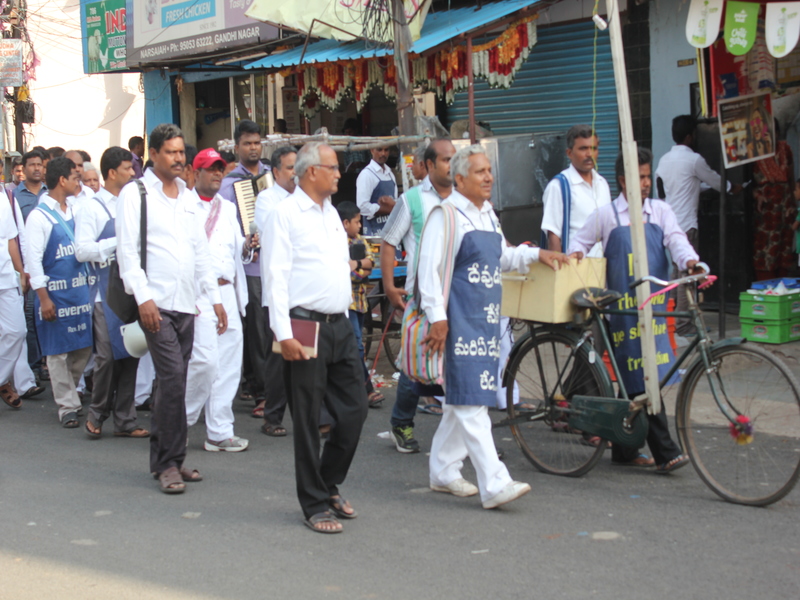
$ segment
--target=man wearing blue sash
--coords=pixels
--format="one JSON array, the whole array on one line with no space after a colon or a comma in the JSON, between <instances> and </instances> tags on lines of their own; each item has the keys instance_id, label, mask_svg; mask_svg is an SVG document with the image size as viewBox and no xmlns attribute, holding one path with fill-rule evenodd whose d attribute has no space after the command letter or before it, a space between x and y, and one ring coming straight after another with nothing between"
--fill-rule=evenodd
<instances>
[{"instance_id":1,"label":"man wearing blue sash","mask_svg":"<svg viewBox=\"0 0 800 600\"><path fill-rule=\"evenodd\" d=\"M628 187L624 173L623 158L621 152L616 161L616 175L622 192L616 200L592 214L570 243L570 252L586 252L598 242L602 243L607 264L607 288L620 292L624 296L614 308L625 309L636 306L635 294L628 286L634 281L629 210L626 194ZM668 248L674 262L683 270L693 271L699 258L678 223L673 211L667 203L649 200L652 185L651 174L652 154L647 148L639 148L638 159L649 274L661 279L669 279L671 265L666 253ZM670 436L664 402L658 415L648 415L649 427L647 439L653 458L640 454L639 449L612 445L612 462L623 465L642 467L656 466L657 472L667 473L688 464L689 460ZM610 315L608 322L616 360L627 391L632 399L644 392L641 344L638 335L638 315ZM654 325L659 377L666 375L675 357L669 342L665 317L654 317ZM653 303L663 310L666 297L662 295L654 299ZM651 291L658 291L657 286L652 286Z\"/></svg>"},{"instance_id":2,"label":"man wearing blue sash","mask_svg":"<svg viewBox=\"0 0 800 600\"><path fill-rule=\"evenodd\" d=\"M104 184L97 194L76 213L76 253L78 260L88 264L92 277L91 296L94 303L93 324L95 359L92 399L85 425L86 434L91 439L100 439L103 422L113 414L115 437L149 438L149 431L138 426L134 401L136 373L139 361L126 351L120 328L124 324L109 307L106 300L110 267L116 257L116 242L115 221L119 191L133 176L131 152L120 147L111 147L102 154L100 166Z\"/></svg>"},{"instance_id":3,"label":"man wearing blue sash","mask_svg":"<svg viewBox=\"0 0 800 600\"><path fill-rule=\"evenodd\" d=\"M451 159L451 172L457 189L441 205L432 208L421 237L417 277L421 306L432 323L429 334L421 343L427 352L445 352L445 399L442 418L433 439L429 463L431 489L461 497L480 494L483 508L492 509L512 501L529 492L531 488L527 483L513 481L505 465L499 460L494 442L488 407L496 405L500 348L500 306L502 294L501 271L512 270L527 272L529 263L541 261L555 268L557 263L567 263L566 255L528 246L512 247L505 240L489 199L494 181L489 160L480 144L460 149ZM477 475L478 487L463 478L461 472L463 462L469 456ZM446 211L455 217L454 240L444 240ZM444 269L453 268L449 298L444 297L442 283ZM453 266L449 265L444 252L451 249L455 258Z\"/></svg>"},{"instance_id":4,"label":"man wearing blue sash","mask_svg":"<svg viewBox=\"0 0 800 600\"><path fill-rule=\"evenodd\" d=\"M372 161L359 173L356 183L356 193L357 203L362 215L366 235L379 235L394 207L397 195L397 187L394 175L391 170L386 164L389 156L389 148L371 149Z\"/></svg>"},{"instance_id":5,"label":"man wearing blue sash","mask_svg":"<svg viewBox=\"0 0 800 600\"><path fill-rule=\"evenodd\" d=\"M46 177L48 193L41 197L38 207L31 212L26 223L27 244L26 263L31 279L31 286L36 292L34 314L39 341L43 354L47 358L54 398L59 408L59 418L64 428L77 428L81 404L76 388L92 350L91 303L87 268L75 257L75 238L73 213L67 202L67 197L80 192L80 182L78 172L72 160L61 156L48 162Z\"/></svg>"}]
</instances>

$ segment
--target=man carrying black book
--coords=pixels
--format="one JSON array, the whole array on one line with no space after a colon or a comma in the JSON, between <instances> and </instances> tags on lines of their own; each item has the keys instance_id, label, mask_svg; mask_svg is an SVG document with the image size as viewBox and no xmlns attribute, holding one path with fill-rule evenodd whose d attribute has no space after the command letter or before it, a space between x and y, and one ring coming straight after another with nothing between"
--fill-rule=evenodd
<instances>
[{"instance_id":1,"label":"man carrying black book","mask_svg":"<svg viewBox=\"0 0 800 600\"><path fill-rule=\"evenodd\" d=\"M338 518L353 519L358 514L339 493L338 486L344 481L355 453L367 411L367 397L354 332L346 314L352 298L350 273L358 264L350 258L345 230L329 196L337 190L340 176L336 153L330 146L309 142L298 152L295 168L299 183L294 193L285 199L270 212L262 235L265 283L271 325L285 361L285 382L293 423L297 491L307 526L320 533L339 533L343 528ZM313 346L291 322L313 322L319 325L316 358L312 358L304 348ZM320 456L319 415L323 401L336 422Z\"/></svg>"}]
</instances>

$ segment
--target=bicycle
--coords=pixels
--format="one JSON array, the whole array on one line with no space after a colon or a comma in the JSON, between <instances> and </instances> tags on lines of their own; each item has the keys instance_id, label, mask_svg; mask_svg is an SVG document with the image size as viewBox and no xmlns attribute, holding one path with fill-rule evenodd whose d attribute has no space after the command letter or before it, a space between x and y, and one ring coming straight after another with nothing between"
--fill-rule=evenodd
<instances>
[{"instance_id":1,"label":"bicycle","mask_svg":"<svg viewBox=\"0 0 800 600\"><path fill-rule=\"evenodd\" d=\"M707 335L701 310L690 292L689 312L653 312L654 316L691 318L697 334L659 383L661 390L677 372L682 375L676 406L676 425L680 443L702 480L725 501L763 507L787 496L800 476L800 385L785 364L773 354L740 338L730 338L713 343ZM572 304L590 317L574 324L549 324L523 322L527 332L514 344L502 379L508 393L507 416L494 427L509 427L522 452L540 472L578 477L596 466L610 440L632 446L642 443L647 432L646 399L619 400L628 396L613 354L609 336L601 320L605 314L636 314L636 310L617 310L609 307L623 297L617 292L595 288L577 291L572 297ZM651 295L647 302L671 288L703 279L706 274L689 276L670 282L648 277L631 284L631 289L647 281L666 288ZM600 353L593 345L592 325L595 321L600 324ZM515 384L519 391L519 406L513 403ZM612 357L607 367L602 357L605 350ZM594 446L588 439L593 435L603 438Z\"/></svg>"}]
</instances>

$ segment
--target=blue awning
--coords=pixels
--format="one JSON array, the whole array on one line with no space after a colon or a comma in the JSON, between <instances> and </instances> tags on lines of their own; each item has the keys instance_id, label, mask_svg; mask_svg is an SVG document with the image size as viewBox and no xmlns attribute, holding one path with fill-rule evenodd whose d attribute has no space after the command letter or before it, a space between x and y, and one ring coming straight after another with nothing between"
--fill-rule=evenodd
<instances>
[{"instance_id":1,"label":"blue awning","mask_svg":"<svg viewBox=\"0 0 800 600\"><path fill-rule=\"evenodd\" d=\"M519 10L537 3L541 0L502 0L485 5L480 8L469 7L428 14L422 29L420 38L412 44L409 52L419 54L436 47L458 36L501 19ZM384 47L369 48L364 40L345 42L325 39L308 45L303 56L303 45L284 52L274 54L244 65L244 69L280 69L298 65L302 55L304 64L319 63L387 56L392 54L392 50Z\"/></svg>"}]
</instances>

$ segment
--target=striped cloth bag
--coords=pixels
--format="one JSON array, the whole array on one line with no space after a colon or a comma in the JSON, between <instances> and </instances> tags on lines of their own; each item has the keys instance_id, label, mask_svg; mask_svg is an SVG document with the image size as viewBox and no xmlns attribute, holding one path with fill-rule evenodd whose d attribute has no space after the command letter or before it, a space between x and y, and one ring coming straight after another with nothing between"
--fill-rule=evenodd
<instances>
[{"instance_id":1,"label":"striped cloth bag","mask_svg":"<svg viewBox=\"0 0 800 600\"><path fill-rule=\"evenodd\" d=\"M412 380L427 385L442 385L444 381L444 356L440 353L428 353L420 342L428 336L430 325L426 312L420 308L420 298L417 277L412 296L408 299L403 316L402 325L401 347L397 363L398 368ZM442 208L444 217L444 229L442 238L443 248L443 265L444 271L441 276L445 307L446 310L455 262L455 234L457 223L457 209L450 204L444 203L435 209ZM415 257L414 273L418 275L421 235L417 242L417 251Z\"/></svg>"}]
</instances>

